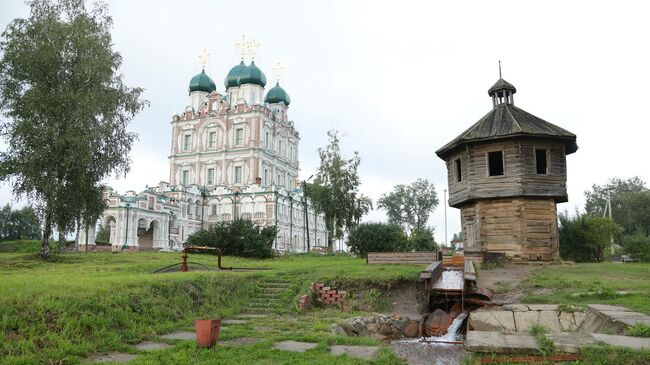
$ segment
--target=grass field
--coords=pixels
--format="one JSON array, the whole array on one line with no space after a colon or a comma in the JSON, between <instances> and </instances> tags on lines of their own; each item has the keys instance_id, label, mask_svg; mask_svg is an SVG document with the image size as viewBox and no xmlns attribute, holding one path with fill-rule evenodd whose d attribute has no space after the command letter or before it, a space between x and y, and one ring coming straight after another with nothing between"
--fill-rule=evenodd
<instances>
[{"instance_id":1,"label":"grass field","mask_svg":"<svg viewBox=\"0 0 650 365\"><path fill-rule=\"evenodd\" d=\"M291 283L291 293L276 311L296 318L289 332L281 321L270 319L273 330L269 333L257 333L250 325L233 326L223 333L223 339L243 336L264 337L265 341L247 349L235 347L201 351L187 342L159 353L140 356L135 363L140 364L160 363L160 357L167 359L166 363L193 364L213 363L218 358L221 363L326 363L359 364L367 362L328 355L327 344L381 344L375 339L330 336L329 326L342 315L337 310L317 310L305 315L298 314L295 305L300 294L307 293L310 282L319 280L351 286L378 285L418 277L421 266L367 266L365 260L341 256L296 255L267 260L254 260L226 257L222 265L238 267L264 267L272 270L235 272L216 271L152 274L154 270L180 261L179 253L149 253L127 254L91 253L57 255L46 261L39 260L34 254L0 254L0 364L78 364L91 354L114 350L134 352L132 345L140 341L154 338L158 334L189 327L199 317L231 318L242 310L258 288L258 282L280 278ZM284 339L307 340L319 343L318 349L302 354L290 354L270 349L273 342ZM216 256L190 255L190 260L216 268ZM390 351L383 349L377 361L383 364L401 363Z\"/></svg>"},{"instance_id":2,"label":"grass field","mask_svg":"<svg viewBox=\"0 0 650 365\"><path fill-rule=\"evenodd\" d=\"M530 277L519 285L527 292L524 301L530 303L544 303L585 305L591 303L619 304L635 310L650 314L650 264L636 263L586 263L566 266L548 266L542 269L534 271Z\"/></svg>"}]
</instances>

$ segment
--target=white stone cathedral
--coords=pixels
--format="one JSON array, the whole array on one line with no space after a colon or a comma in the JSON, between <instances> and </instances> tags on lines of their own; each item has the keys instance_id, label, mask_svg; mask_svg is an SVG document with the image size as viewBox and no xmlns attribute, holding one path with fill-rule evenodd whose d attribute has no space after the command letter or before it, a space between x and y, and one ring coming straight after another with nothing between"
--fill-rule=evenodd
<instances>
[{"instance_id":1,"label":"white stone cathedral","mask_svg":"<svg viewBox=\"0 0 650 365\"><path fill-rule=\"evenodd\" d=\"M178 250L193 232L218 222L227 222L239 218L251 220L258 226L277 226L278 232L273 247L280 252L301 252L306 250L308 238L311 247L328 245L324 216L315 212L309 200L305 201L299 178L299 134L293 122L288 118L289 96L278 82L265 93L267 81L264 73L255 65L254 58L246 65L242 51L242 61L229 71L225 79L225 94L218 93L214 81L203 70L191 79L189 85L189 104L181 115L173 115L171 123L172 131L169 182L162 182L139 193L132 191L120 195L108 187L104 196L108 206L100 219L100 224L109 228L111 245L116 252L125 248L143 250ZM80 244L94 245L94 230L90 229L90 234L80 234Z\"/></svg>"}]
</instances>

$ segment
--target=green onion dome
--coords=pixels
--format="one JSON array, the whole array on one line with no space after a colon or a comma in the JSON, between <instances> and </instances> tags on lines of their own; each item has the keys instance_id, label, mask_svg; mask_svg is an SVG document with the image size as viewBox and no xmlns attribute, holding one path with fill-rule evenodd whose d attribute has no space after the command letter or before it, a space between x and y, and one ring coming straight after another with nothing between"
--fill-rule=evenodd
<instances>
[{"instance_id":1,"label":"green onion dome","mask_svg":"<svg viewBox=\"0 0 650 365\"><path fill-rule=\"evenodd\" d=\"M247 67L242 60L238 65L234 66L228 73L224 81L224 84L226 88L239 86L240 84L240 76L243 70L247 68Z\"/></svg>"},{"instance_id":2,"label":"green onion dome","mask_svg":"<svg viewBox=\"0 0 650 365\"><path fill-rule=\"evenodd\" d=\"M267 81L265 75L255 64L253 60L250 65L241 70L239 81L239 85L248 84L255 84L264 87Z\"/></svg>"},{"instance_id":3,"label":"green onion dome","mask_svg":"<svg viewBox=\"0 0 650 365\"><path fill-rule=\"evenodd\" d=\"M200 91L207 92L209 93L216 90L216 86L213 80L205 73L205 68L200 73L194 76L191 80L189 86L189 92Z\"/></svg>"},{"instance_id":4,"label":"green onion dome","mask_svg":"<svg viewBox=\"0 0 650 365\"><path fill-rule=\"evenodd\" d=\"M269 90L265 98L265 102L272 104L282 102L287 106L290 104L290 98L287 92L280 86L278 81L274 87Z\"/></svg>"}]
</instances>

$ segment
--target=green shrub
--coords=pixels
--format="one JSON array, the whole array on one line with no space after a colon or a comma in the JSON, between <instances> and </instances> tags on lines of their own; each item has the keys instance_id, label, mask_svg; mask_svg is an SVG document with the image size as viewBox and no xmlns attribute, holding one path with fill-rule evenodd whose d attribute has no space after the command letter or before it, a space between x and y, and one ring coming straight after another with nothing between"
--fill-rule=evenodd
<instances>
[{"instance_id":1,"label":"green shrub","mask_svg":"<svg viewBox=\"0 0 650 365\"><path fill-rule=\"evenodd\" d=\"M632 235L625 236L623 239L623 249L624 253L628 255L632 258L644 262L650 262L650 237L641 232L637 232L636 234Z\"/></svg>"},{"instance_id":2,"label":"green shrub","mask_svg":"<svg viewBox=\"0 0 650 365\"><path fill-rule=\"evenodd\" d=\"M217 247L221 249L224 255L238 256L252 258L270 258L274 256L273 243L276 236L276 227L257 227L249 220L238 219L232 222L222 222L212 225L207 229L200 230L189 236L185 244L187 246L202 246Z\"/></svg>"},{"instance_id":3,"label":"green shrub","mask_svg":"<svg viewBox=\"0 0 650 365\"><path fill-rule=\"evenodd\" d=\"M408 247L408 240L401 226L395 224L381 223L362 223L355 228L350 234L348 238L348 242L351 252L366 258L368 252L382 252L405 251Z\"/></svg>"},{"instance_id":4,"label":"green shrub","mask_svg":"<svg viewBox=\"0 0 650 365\"><path fill-rule=\"evenodd\" d=\"M626 334L629 336L640 337L646 337L646 338L650 337L650 326L642 323L636 323L636 324L626 330Z\"/></svg>"},{"instance_id":5,"label":"green shrub","mask_svg":"<svg viewBox=\"0 0 650 365\"><path fill-rule=\"evenodd\" d=\"M11 241L0 242L0 252L6 252L29 253L35 253L40 251L41 241L37 240L17 240Z\"/></svg>"},{"instance_id":6,"label":"green shrub","mask_svg":"<svg viewBox=\"0 0 650 365\"><path fill-rule=\"evenodd\" d=\"M621 226L607 218L592 216L586 214L571 216L566 212L558 215L559 223L559 246L560 256L564 259L580 262L586 262L593 261L600 262L609 251L611 237L620 234L623 230Z\"/></svg>"},{"instance_id":7,"label":"green shrub","mask_svg":"<svg viewBox=\"0 0 650 365\"><path fill-rule=\"evenodd\" d=\"M408 248L412 250L419 251L437 251L438 247L434 239L433 229L429 228L420 228L414 230L411 234L408 240Z\"/></svg>"}]
</instances>

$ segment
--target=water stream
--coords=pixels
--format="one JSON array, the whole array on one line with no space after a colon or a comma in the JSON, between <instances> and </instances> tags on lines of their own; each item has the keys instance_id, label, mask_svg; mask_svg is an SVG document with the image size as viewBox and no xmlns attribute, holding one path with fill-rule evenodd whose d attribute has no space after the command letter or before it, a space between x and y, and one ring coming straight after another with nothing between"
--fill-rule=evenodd
<instances>
[{"instance_id":1,"label":"water stream","mask_svg":"<svg viewBox=\"0 0 650 365\"><path fill-rule=\"evenodd\" d=\"M453 365L460 364L465 353L463 344L457 344L443 343L445 342L464 341L464 335L460 330L461 326L468 315L467 313L462 313L456 318L455 318L449 328L447 333L441 336L436 336L406 339L392 342L391 346L396 354L401 357L407 359L408 365Z\"/></svg>"}]
</instances>

